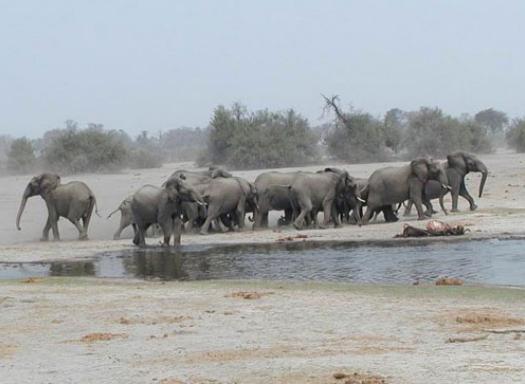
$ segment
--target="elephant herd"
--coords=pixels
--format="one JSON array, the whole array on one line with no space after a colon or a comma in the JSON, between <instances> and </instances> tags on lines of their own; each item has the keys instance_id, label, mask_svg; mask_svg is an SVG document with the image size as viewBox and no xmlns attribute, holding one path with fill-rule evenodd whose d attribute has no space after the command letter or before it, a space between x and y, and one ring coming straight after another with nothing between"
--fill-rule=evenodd
<instances>
[{"instance_id":1,"label":"elephant herd","mask_svg":"<svg viewBox=\"0 0 525 384\"><path fill-rule=\"evenodd\" d=\"M386 222L398 221L397 211L404 203L406 215L414 204L420 221L435 213L431 200L439 199L442 210L447 214L442 198L450 192L452 196L452 211L457 211L459 195L468 200L471 211L477 208L465 185L465 176L470 172L481 172L482 176L479 187L480 198L488 175L486 165L472 154L457 151L447 156L447 161L440 162L424 158L418 158L403 166L384 167L373 172L368 179L352 177L346 170L330 167L314 172L299 171L291 172L270 171L261 174L252 182L232 174L219 167L212 167L204 171L176 170L161 186L145 185L124 200L108 217L117 212L121 211L121 222L113 238L118 239L123 229L131 224L134 230L133 244L144 247L147 229L154 227L163 235L163 245L180 244L181 233L197 230L203 235L212 230L219 232L244 228L247 214L255 229L268 227L270 211L281 211L282 215L278 221L278 225L292 225L299 230L308 227L326 228L331 225L338 227L344 223L366 225L373 217L383 213ZM57 222L60 217L67 218L78 230L80 239L87 239L87 232L92 213L96 206L95 196L85 183L77 181L62 184L59 176L49 172L32 178L23 193L16 220L16 226L20 231L20 221L28 198L39 194L44 200L48 210L48 216L41 239L47 240L51 229L55 240L60 239ZM323 212L321 224L317 220L319 211Z\"/></svg>"}]
</instances>

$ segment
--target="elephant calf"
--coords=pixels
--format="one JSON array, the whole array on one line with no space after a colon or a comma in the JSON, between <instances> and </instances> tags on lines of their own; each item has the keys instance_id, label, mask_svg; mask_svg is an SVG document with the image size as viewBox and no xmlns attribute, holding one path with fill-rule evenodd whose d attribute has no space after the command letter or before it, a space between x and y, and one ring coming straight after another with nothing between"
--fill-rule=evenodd
<instances>
[{"instance_id":1,"label":"elephant calf","mask_svg":"<svg viewBox=\"0 0 525 384\"><path fill-rule=\"evenodd\" d=\"M16 228L21 231L20 222L28 197L39 195L45 200L48 211L48 217L42 235L42 240L47 241L49 237L49 231L52 230L54 239L60 240L58 225L58 221L60 217L65 217L77 228L80 240L87 240L88 236L87 232L93 210L96 206L96 199L93 193L85 183L78 181L73 181L65 184L61 184L61 178L57 174L49 173L44 173L40 175L33 177L25 188L16 219Z\"/></svg>"},{"instance_id":2,"label":"elephant calf","mask_svg":"<svg viewBox=\"0 0 525 384\"><path fill-rule=\"evenodd\" d=\"M112 215L119 211L120 211L121 215L119 226L113 237L114 241L120 239L122 231L126 228L131 225L133 229L134 235L136 232L136 226L133 220L132 210L131 207L131 202L134 196L129 196L121 202L117 209L113 211L108 215L107 219L111 218ZM148 230L150 236L157 236L161 234L160 228L157 224L153 224Z\"/></svg>"}]
</instances>

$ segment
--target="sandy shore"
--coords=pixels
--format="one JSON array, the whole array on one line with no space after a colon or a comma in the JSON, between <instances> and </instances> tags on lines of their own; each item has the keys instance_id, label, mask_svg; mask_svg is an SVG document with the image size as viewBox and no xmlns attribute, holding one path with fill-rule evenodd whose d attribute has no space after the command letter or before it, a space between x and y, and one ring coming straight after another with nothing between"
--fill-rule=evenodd
<instances>
[{"instance_id":1,"label":"sandy shore","mask_svg":"<svg viewBox=\"0 0 525 384\"><path fill-rule=\"evenodd\" d=\"M50 278L0 283L0 375L2 383L163 383L323 383L519 383L525 375L523 360L525 348L525 290L480 287L380 286L312 283L308 284L227 282L169 283ZM342 373L370 381L335 380L335 373Z\"/></svg>"},{"instance_id":2,"label":"sandy shore","mask_svg":"<svg viewBox=\"0 0 525 384\"><path fill-rule=\"evenodd\" d=\"M517 383L525 377L523 358L525 351L525 289L466 286L459 287L354 285L349 284L256 282L158 282L108 280L92 278L46 278L0 282L0 378L2 383L268 383ZM145 183L158 185L177 167L191 168L190 164L171 164L159 169L127 172L115 175L83 175L63 180L84 180L96 193L102 218L94 217L90 231L91 241L77 241L74 228L66 221L59 223L64 242L38 242L46 216L45 204L38 198L29 200L22 222L22 232L15 231L15 218L21 193L30 176L0 178L0 262L14 262L88 258L100 252L132 248L131 240L110 241L120 218L104 219L123 198ZM460 200L461 213L436 218L465 225L472 231L465 238L525 236L525 182L525 156L506 153L482 157L491 171L483 199L476 199L480 209L469 212L465 201ZM391 224L379 223L361 227L352 226L336 229L300 231L307 237L291 241L404 241L392 239L406 221L422 225L413 216ZM294 229L183 236L183 244L276 242L282 238L298 234ZM345 165L352 175L365 177L383 164ZM468 187L475 195L480 175L469 175ZM237 172L251 181L261 171ZM333 378L336 373L351 375L340 379ZM158 243L159 239L148 239L151 245Z\"/></svg>"},{"instance_id":3,"label":"sandy shore","mask_svg":"<svg viewBox=\"0 0 525 384\"><path fill-rule=\"evenodd\" d=\"M60 220L59 225L63 241L43 243L38 241L47 216L45 203L38 197L29 200L21 223L23 231L16 231L15 220L21 194L30 176L5 177L0 179L0 211L3 219L0 223L0 261L32 261L89 257L98 252L123 249L132 247L130 238L113 242L112 236L118 225L119 215L115 215L109 221L105 218L123 199L144 184L160 185L173 170L179 168L191 169L193 164L170 164L158 169L125 172L120 174L102 175L80 175L70 178L64 178L64 182L75 179L85 181L93 190L97 197L101 217L94 216L89 231L91 241L81 242L76 240L76 230L67 220ZM466 225L471 231L467 237L486 237L518 235L525 235L525 205L522 200L525 195L525 155L506 153L500 153L481 157L490 171L483 198L476 199L479 209L471 213L466 202L460 198L461 212L445 216L441 213L434 217L451 223ZM414 215L395 223L379 223L361 227L351 226L335 229L301 231L309 240L328 241L346 240L373 241L390 240L397 233L401 232L403 223L407 221L419 225ZM293 229L278 229L274 227L267 230L253 232L249 230L233 233L215 234L204 236L190 234L183 236L182 244L193 244L274 242L283 237L298 233ZM377 164L340 165L356 177L367 177L374 170L386 164ZM480 174L470 174L467 181L468 188L474 196L478 188ZM253 181L261 170L234 173ZM160 239L149 239L148 244L159 244ZM132 234L129 228L123 235L128 237ZM316 171L322 166L306 167ZM276 213L272 216L274 222L280 214ZM450 196L445 201L450 207Z\"/></svg>"}]
</instances>

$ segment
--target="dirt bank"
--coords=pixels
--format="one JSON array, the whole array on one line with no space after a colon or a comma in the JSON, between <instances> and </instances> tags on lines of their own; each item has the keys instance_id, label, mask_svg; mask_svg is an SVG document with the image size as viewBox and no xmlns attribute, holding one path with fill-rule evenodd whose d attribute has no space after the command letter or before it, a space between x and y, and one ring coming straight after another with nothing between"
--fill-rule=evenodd
<instances>
[{"instance_id":1,"label":"dirt bank","mask_svg":"<svg viewBox=\"0 0 525 384\"><path fill-rule=\"evenodd\" d=\"M361 378L357 383L518 383L524 376L523 357L525 347L525 290L469 287L401 286L358 286L343 284L302 284L225 282L177 283L106 281L94 279L47 279L0 283L0 375L3 383L62 383L71 382L94 383L344 383L351 378ZM344 379L334 379L335 373L350 375Z\"/></svg>"},{"instance_id":2,"label":"dirt bank","mask_svg":"<svg viewBox=\"0 0 525 384\"><path fill-rule=\"evenodd\" d=\"M3 177L0 184L0 211L3 219L0 223L0 261L31 261L88 257L105 250L115 250L132 247L130 239L115 241L111 240L119 219L118 214L110 220L104 219L119 203L123 198L132 193L142 185L148 183L160 185L175 168L191 169L192 164L167 164L159 169L132 171L111 175L79 175L71 178L65 177L64 182L74 179L85 181L95 192L102 217L93 217L90 229L90 241L84 242L76 241L76 229L68 222L62 219L59 225L63 241L59 243L52 242L42 243L38 241L47 215L44 202L39 198L30 199L22 219L22 232L15 229L16 214L21 194L30 176ZM473 212L468 211L467 201L460 199L460 213L445 216L441 213L435 216L450 223L466 225L471 231L467 237L487 237L517 235L525 235L525 205L522 200L525 195L525 154L498 153L481 157L488 166L490 173L483 198L475 198L480 208ZM408 221L417 225L414 215L396 223L386 223L372 224L364 227L348 226L339 229L307 230L299 232L306 237L296 240L336 240L372 241L390 239L402 230L402 222ZM183 244L206 243L238 243L273 242L298 234L294 229L274 229L254 232L249 230L233 233L206 235L183 235ZM376 169L386 165L379 163L374 164L340 165L356 177L367 177ZM468 188L474 196L481 175L472 173L467 179ZM264 170L234 172L252 181ZM158 244L160 239L149 239L149 244ZM322 166L313 166L302 169L317 170ZM274 223L279 214L275 213L272 218ZM447 206L451 202L447 197Z\"/></svg>"}]
</instances>

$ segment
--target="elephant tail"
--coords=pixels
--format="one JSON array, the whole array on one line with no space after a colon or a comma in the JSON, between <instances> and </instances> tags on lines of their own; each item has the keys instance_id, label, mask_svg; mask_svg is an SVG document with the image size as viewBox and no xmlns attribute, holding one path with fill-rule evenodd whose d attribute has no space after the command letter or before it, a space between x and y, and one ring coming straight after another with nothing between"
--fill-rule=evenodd
<instances>
[{"instance_id":1,"label":"elephant tail","mask_svg":"<svg viewBox=\"0 0 525 384\"><path fill-rule=\"evenodd\" d=\"M91 206L94 207L95 213L98 217L102 217L101 216L98 211L98 207L96 199L94 195L92 195L90 196L91 202ZM115 212L117 211L113 211L108 217L108 218Z\"/></svg>"},{"instance_id":2,"label":"elephant tail","mask_svg":"<svg viewBox=\"0 0 525 384\"><path fill-rule=\"evenodd\" d=\"M120 210L120 207L116 209L110 213L107 217L108 220L113 214L114 214Z\"/></svg>"}]
</instances>

